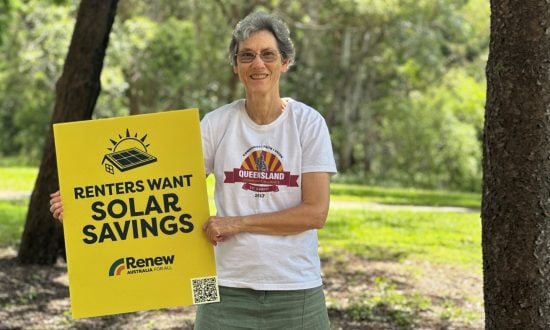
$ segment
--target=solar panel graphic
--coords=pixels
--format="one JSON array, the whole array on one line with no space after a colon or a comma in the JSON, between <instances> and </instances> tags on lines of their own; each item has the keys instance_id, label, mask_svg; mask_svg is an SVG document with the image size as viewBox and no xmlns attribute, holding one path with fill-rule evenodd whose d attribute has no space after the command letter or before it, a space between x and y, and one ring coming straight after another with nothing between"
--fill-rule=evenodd
<instances>
[{"instance_id":1,"label":"solar panel graphic","mask_svg":"<svg viewBox=\"0 0 550 330\"><path fill-rule=\"evenodd\" d=\"M103 159L102 164L107 160L115 166L119 170L122 172L135 168L143 166L157 161L157 158L151 155L146 152L141 150L134 147L134 148L118 151L105 155ZM105 164L106 168L109 172L114 173L107 168L107 164Z\"/></svg>"}]
</instances>

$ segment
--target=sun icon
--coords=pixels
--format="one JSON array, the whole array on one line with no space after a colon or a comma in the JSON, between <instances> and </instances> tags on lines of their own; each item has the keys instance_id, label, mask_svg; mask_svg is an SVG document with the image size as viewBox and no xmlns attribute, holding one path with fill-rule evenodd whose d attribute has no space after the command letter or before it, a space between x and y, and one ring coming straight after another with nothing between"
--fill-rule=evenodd
<instances>
[{"instance_id":1,"label":"sun icon","mask_svg":"<svg viewBox=\"0 0 550 330\"><path fill-rule=\"evenodd\" d=\"M107 149L111 152L105 155L101 163L104 167L106 172L111 174L115 174L115 168L122 172L147 165L157 161L156 157L148 153L149 144L146 144L147 134L144 135L140 138L137 133L132 135L128 129L126 129L125 135L119 135L117 140L109 139L113 146Z\"/></svg>"},{"instance_id":2,"label":"sun icon","mask_svg":"<svg viewBox=\"0 0 550 330\"><path fill-rule=\"evenodd\" d=\"M144 144L147 137L147 134L138 139L138 135L136 132L132 137L128 129L126 129L125 137L119 134L119 140L117 141L110 139L110 141L114 147L106 148L112 152L115 152L119 150L125 150L129 149L136 148L145 152L147 152L147 147L149 147L149 144Z\"/></svg>"}]
</instances>

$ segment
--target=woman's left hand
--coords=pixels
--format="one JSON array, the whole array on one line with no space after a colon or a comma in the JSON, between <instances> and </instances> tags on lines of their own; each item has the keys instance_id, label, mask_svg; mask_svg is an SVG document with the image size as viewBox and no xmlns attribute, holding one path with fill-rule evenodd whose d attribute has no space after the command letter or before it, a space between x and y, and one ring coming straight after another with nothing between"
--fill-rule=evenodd
<instances>
[{"instance_id":1,"label":"woman's left hand","mask_svg":"<svg viewBox=\"0 0 550 330\"><path fill-rule=\"evenodd\" d=\"M215 246L216 246L218 242L222 242L228 237L237 233L237 217L223 217L211 216L207 221L202 227L209 241Z\"/></svg>"}]
</instances>

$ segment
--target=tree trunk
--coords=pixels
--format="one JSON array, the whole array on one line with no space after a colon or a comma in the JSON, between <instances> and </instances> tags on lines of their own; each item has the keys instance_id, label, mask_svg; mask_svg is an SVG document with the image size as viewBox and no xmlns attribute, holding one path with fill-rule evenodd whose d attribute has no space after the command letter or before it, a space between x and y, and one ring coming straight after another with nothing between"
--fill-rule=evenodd
<instances>
[{"instance_id":1,"label":"tree trunk","mask_svg":"<svg viewBox=\"0 0 550 330\"><path fill-rule=\"evenodd\" d=\"M550 33L550 9L547 1L537 0L513 1L491 0L491 35L490 50L487 68L487 95L484 138L482 221L482 235L486 329L548 329L550 325L550 102Z\"/></svg>"},{"instance_id":2,"label":"tree trunk","mask_svg":"<svg viewBox=\"0 0 550 330\"><path fill-rule=\"evenodd\" d=\"M100 91L100 75L110 32L116 12L116 7L118 0L82 0L79 9L71 42L66 59L63 72L56 85L56 99L53 116L52 123L76 121L90 119ZM24 230L18 255L19 261L26 264L54 264L59 255L64 253L64 244L62 228L58 222L54 221L49 211L49 194L58 189L58 178L53 133L50 128L45 144L39 172L31 198Z\"/></svg>"}]
</instances>

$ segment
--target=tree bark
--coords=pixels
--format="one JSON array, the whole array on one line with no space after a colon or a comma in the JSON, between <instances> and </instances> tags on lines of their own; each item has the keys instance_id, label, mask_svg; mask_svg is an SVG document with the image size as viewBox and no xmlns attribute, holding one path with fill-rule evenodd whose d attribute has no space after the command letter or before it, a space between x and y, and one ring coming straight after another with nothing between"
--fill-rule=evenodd
<instances>
[{"instance_id":1,"label":"tree bark","mask_svg":"<svg viewBox=\"0 0 550 330\"><path fill-rule=\"evenodd\" d=\"M486 329L548 329L550 325L550 81L550 69L550 8L547 1L537 0L513 1L491 0L491 26L490 51L487 66L487 99L485 116L483 162L482 235Z\"/></svg>"},{"instance_id":2,"label":"tree bark","mask_svg":"<svg viewBox=\"0 0 550 330\"><path fill-rule=\"evenodd\" d=\"M63 72L56 85L56 98L52 123L76 121L90 119L100 91L100 75L111 29L116 12L117 0L82 0L80 4L70 46L66 58ZM54 264L60 255L64 254L64 243L61 225L53 219L49 211L49 194L58 189L58 179L53 132L51 128L47 136L37 179L31 197L27 216L18 256L20 262L26 264Z\"/></svg>"}]
</instances>

